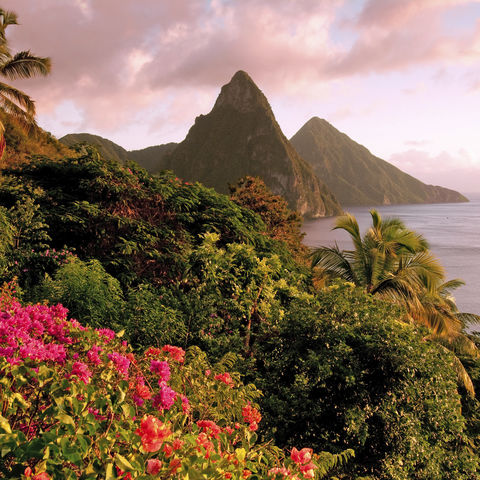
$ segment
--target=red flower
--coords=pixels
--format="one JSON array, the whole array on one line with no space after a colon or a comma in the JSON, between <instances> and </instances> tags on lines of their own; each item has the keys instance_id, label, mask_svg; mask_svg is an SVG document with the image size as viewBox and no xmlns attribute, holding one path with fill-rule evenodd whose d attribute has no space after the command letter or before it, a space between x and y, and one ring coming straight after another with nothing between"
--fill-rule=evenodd
<instances>
[{"instance_id":1,"label":"red flower","mask_svg":"<svg viewBox=\"0 0 480 480\"><path fill-rule=\"evenodd\" d=\"M173 453L173 447L170 445L169 444L165 444L163 447L163 452L164 452L166 457L169 458Z\"/></svg>"},{"instance_id":2,"label":"red flower","mask_svg":"<svg viewBox=\"0 0 480 480\"><path fill-rule=\"evenodd\" d=\"M197 426L201 428L203 432L210 436L214 438L218 438L219 434L221 433L221 429L215 422L208 420L201 420L197 422Z\"/></svg>"},{"instance_id":3,"label":"red flower","mask_svg":"<svg viewBox=\"0 0 480 480\"><path fill-rule=\"evenodd\" d=\"M179 459L172 459L170 462L169 466L171 474L175 474L177 470L181 467L181 460Z\"/></svg>"},{"instance_id":4,"label":"red flower","mask_svg":"<svg viewBox=\"0 0 480 480\"><path fill-rule=\"evenodd\" d=\"M33 476L33 480L51 480L51 478L49 474L45 472L44 472L37 474Z\"/></svg>"},{"instance_id":5,"label":"red flower","mask_svg":"<svg viewBox=\"0 0 480 480\"><path fill-rule=\"evenodd\" d=\"M162 351L167 352L169 353L171 358L176 361L183 364L184 360L185 352L182 348L169 345L165 345L162 349Z\"/></svg>"},{"instance_id":6,"label":"red flower","mask_svg":"<svg viewBox=\"0 0 480 480\"><path fill-rule=\"evenodd\" d=\"M316 465L311 462L304 465L301 465L299 468L305 478L314 478L315 474L314 473L315 468L317 468Z\"/></svg>"},{"instance_id":7,"label":"red flower","mask_svg":"<svg viewBox=\"0 0 480 480\"><path fill-rule=\"evenodd\" d=\"M228 372L227 372L223 374L218 374L214 377L215 379L220 381L233 388L234 385L233 380Z\"/></svg>"},{"instance_id":8,"label":"red flower","mask_svg":"<svg viewBox=\"0 0 480 480\"><path fill-rule=\"evenodd\" d=\"M297 464L304 464L309 463L312 457L313 450L309 448L304 448L299 451L294 447L291 452L291 459Z\"/></svg>"},{"instance_id":9,"label":"red flower","mask_svg":"<svg viewBox=\"0 0 480 480\"><path fill-rule=\"evenodd\" d=\"M156 459L150 459L148 460L147 461L147 465L146 472L151 475L157 475L160 471L162 467L162 463L160 460Z\"/></svg>"},{"instance_id":10,"label":"red flower","mask_svg":"<svg viewBox=\"0 0 480 480\"><path fill-rule=\"evenodd\" d=\"M181 449L185 442L177 438L177 439L174 440L172 445L174 450L178 450Z\"/></svg>"},{"instance_id":11,"label":"red flower","mask_svg":"<svg viewBox=\"0 0 480 480\"><path fill-rule=\"evenodd\" d=\"M262 417L259 411L251 406L250 402L245 406L243 407L242 412L245 421L250 424L248 429L251 431L256 431L258 428L258 422L261 422Z\"/></svg>"},{"instance_id":12,"label":"red flower","mask_svg":"<svg viewBox=\"0 0 480 480\"><path fill-rule=\"evenodd\" d=\"M141 426L134 432L141 437L142 445L145 451L150 452L158 451L166 438L172 434L169 428L165 426L160 420L153 416L150 415L145 417L141 420Z\"/></svg>"},{"instance_id":13,"label":"red flower","mask_svg":"<svg viewBox=\"0 0 480 480\"><path fill-rule=\"evenodd\" d=\"M157 356L161 354L162 352L162 350L158 348L153 347L149 347L145 352L145 356L147 357L150 356Z\"/></svg>"}]
</instances>

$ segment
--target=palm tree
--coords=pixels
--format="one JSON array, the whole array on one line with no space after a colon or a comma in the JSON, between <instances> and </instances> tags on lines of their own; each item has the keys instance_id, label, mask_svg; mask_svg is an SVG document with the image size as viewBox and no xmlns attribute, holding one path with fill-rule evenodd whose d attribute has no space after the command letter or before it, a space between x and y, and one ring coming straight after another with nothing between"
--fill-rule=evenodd
<instances>
[{"instance_id":1,"label":"palm tree","mask_svg":"<svg viewBox=\"0 0 480 480\"><path fill-rule=\"evenodd\" d=\"M407 319L427 327L431 332L427 339L436 341L450 351L478 356L479 352L475 345L463 332L467 326L480 323L480 316L459 312L452 294L453 290L464 284L462 280L456 279L445 282L445 273L438 261L428 250L428 244L424 237L408 229L400 219L392 218L383 220L376 210L371 210L372 225L362 238L356 218L349 214L338 218L334 229L343 229L350 234L354 246L353 250L340 250L337 245L333 247L319 247L312 252L312 267L320 267L327 276L340 278L365 288L366 292L384 297L403 307ZM455 366L460 383L472 394L474 394L472 382L459 359L455 356Z\"/></svg>"},{"instance_id":2,"label":"palm tree","mask_svg":"<svg viewBox=\"0 0 480 480\"><path fill-rule=\"evenodd\" d=\"M333 247L319 247L312 252L312 267L320 267L325 274L352 282L357 285L364 287L367 293L376 294L400 301L414 301L417 289L426 281L433 284L444 278L444 269L428 250L428 244L424 237L408 229L400 219L392 218L383 220L377 210L371 210L372 225L362 238L357 220L350 214L345 215L338 218L334 229L343 229L350 234L354 246L354 250L340 250L337 245Z\"/></svg>"},{"instance_id":3,"label":"palm tree","mask_svg":"<svg viewBox=\"0 0 480 480\"><path fill-rule=\"evenodd\" d=\"M37 75L46 75L50 72L51 66L50 58L43 58L32 55L29 51L23 51L13 54L11 53L6 36L6 30L9 25L18 25L16 13L0 9L0 75L10 80L30 78ZM33 100L25 93L5 83L0 82L0 108L20 122L21 125L28 130L36 127L35 118L35 106ZM0 135L1 139L0 146L0 158L3 151L1 145L5 146L3 134L4 130L4 126L0 122Z\"/></svg>"}]
</instances>

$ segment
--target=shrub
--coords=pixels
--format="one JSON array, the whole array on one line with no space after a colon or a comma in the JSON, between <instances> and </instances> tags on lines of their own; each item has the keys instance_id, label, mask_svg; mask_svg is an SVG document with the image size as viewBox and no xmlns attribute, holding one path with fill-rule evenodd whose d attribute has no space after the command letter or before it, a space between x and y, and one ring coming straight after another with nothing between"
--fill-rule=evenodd
<instances>
[{"instance_id":1,"label":"shrub","mask_svg":"<svg viewBox=\"0 0 480 480\"><path fill-rule=\"evenodd\" d=\"M422 330L399 321L399 311L392 305L380 302L348 284L335 285L319 294L318 303L297 302L287 313L279 329L279 335L264 341L257 357L258 370L255 383L268 394L261 401L265 417L265 431L274 437L277 444L286 447L299 443L341 450L347 446L356 450L356 460L351 466L352 475L370 475L375 479L403 480L412 479L473 479L479 465L477 456L470 450L453 363L453 356L425 339Z\"/></svg>"},{"instance_id":2,"label":"shrub","mask_svg":"<svg viewBox=\"0 0 480 480\"><path fill-rule=\"evenodd\" d=\"M86 328L74 320L68 321L65 307L38 305L24 307L6 294L0 302L3 307L0 317L0 401L2 408L0 419L0 440L1 446L0 475L8 478L59 479L133 478L250 479L279 478L298 479L323 477L328 467L343 461L350 453L337 456L326 454L316 455L309 449L293 449L289 457L276 447L256 442L256 432L261 416L254 403L260 394L253 385L242 385L239 375L228 371L235 360L231 354L214 366L209 365L204 355L195 347L186 352L177 347L150 348L136 357L112 330Z\"/></svg>"},{"instance_id":3,"label":"shrub","mask_svg":"<svg viewBox=\"0 0 480 480\"><path fill-rule=\"evenodd\" d=\"M92 260L88 262L84 262L75 257L71 257L67 262L59 267L52 278L47 276L41 285L36 289L34 294L39 301L45 299L53 303L62 303L74 318L80 318L89 325L99 327L117 328L121 325L121 321L125 308L125 304L119 282L106 272L98 260Z\"/></svg>"}]
</instances>

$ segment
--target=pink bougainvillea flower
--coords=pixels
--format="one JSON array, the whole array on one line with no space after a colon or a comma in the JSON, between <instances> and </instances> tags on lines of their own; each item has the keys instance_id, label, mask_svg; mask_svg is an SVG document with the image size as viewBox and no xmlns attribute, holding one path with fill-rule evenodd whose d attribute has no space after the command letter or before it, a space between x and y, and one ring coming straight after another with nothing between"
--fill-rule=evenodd
<instances>
[{"instance_id":1,"label":"pink bougainvillea flower","mask_svg":"<svg viewBox=\"0 0 480 480\"><path fill-rule=\"evenodd\" d=\"M170 429L161 421L152 415L148 415L141 420L141 425L135 432L141 439L143 449L148 452L155 452L159 450L166 438L168 438L172 433Z\"/></svg>"},{"instance_id":2,"label":"pink bougainvillea flower","mask_svg":"<svg viewBox=\"0 0 480 480\"><path fill-rule=\"evenodd\" d=\"M110 329L104 328L102 329L96 329L96 331L103 339L105 344L106 343L107 344L114 339L116 335L114 331Z\"/></svg>"},{"instance_id":3,"label":"pink bougainvillea flower","mask_svg":"<svg viewBox=\"0 0 480 480\"><path fill-rule=\"evenodd\" d=\"M160 472L162 467L162 463L160 460L156 459L148 459L147 462L146 472L151 475L156 475Z\"/></svg>"},{"instance_id":4,"label":"pink bougainvillea flower","mask_svg":"<svg viewBox=\"0 0 480 480\"><path fill-rule=\"evenodd\" d=\"M88 384L92 375L92 373L86 364L82 362L76 361L72 366L72 370L70 376L74 375L78 377L83 383Z\"/></svg>"},{"instance_id":5,"label":"pink bougainvillea flower","mask_svg":"<svg viewBox=\"0 0 480 480\"><path fill-rule=\"evenodd\" d=\"M152 398L152 403L155 408L160 409L169 410L174 403L177 393L172 389L165 384L162 384L159 393Z\"/></svg>"},{"instance_id":6,"label":"pink bougainvillea flower","mask_svg":"<svg viewBox=\"0 0 480 480\"><path fill-rule=\"evenodd\" d=\"M160 380L166 382L170 379L171 374L169 365L167 361L165 361L151 360L150 369L150 371L159 375L160 376Z\"/></svg>"},{"instance_id":7,"label":"pink bougainvillea flower","mask_svg":"<svg viewBox=\"0 0 480 480\"><path fill-rule=\"evenodd\" d=\"M313 452L314 451L310 448L303 448L299 451L294 446L291 452L291 459L297 464L305 464L311 461Z\"/></svg>"},{"instance_id":8,"label":"pink bougainvillea flower","mask_svg":"<svg viewBox=\"0 0 480 480\"><path fill-rule=\"evenodd\" d=\"M130 364L130 360L126 357L122 355L117 352L112 352L114 353L108 354L108 358L114 363L115 367L120 374L125 378L128 378L128 371Z\"/></svg>"},{"instance_id":9,"label":"pink bougainvillea flower","mask_svg":"<svg viewBox=\"0 0 480 480\"><path fill-rule=\"evenodd\" d=\"M99 365L103 362L98 354L102 351L102 348L96 345L93 345L91 349L89 350L87 354L87 358L92 364L97 365Z\"/></svg>"},{"instance_id":10,"label":"pink bougainvillea flower","mask_svg":"<svg viewBox=\"0 0 480 480\"><path fill-rule=\"evenodd\" d=\"M182 411L187 415L188 415L191 409L188 398L186 396L182 395L181 397L182 401Z\"/></svg>"}]
</instances>

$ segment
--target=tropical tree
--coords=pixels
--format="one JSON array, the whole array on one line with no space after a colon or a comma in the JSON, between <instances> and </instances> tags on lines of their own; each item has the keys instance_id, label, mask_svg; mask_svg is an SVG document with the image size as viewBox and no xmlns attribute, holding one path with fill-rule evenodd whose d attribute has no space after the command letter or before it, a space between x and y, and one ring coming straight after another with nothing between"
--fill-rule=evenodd
<instances>
[{"instance_id":1,"label":"tropical tree","mask_svg":"<svg viewBox=\"0 0 480 480\"><path fill-rule=\"evenodd\" d=\"M338 218L334 229L342 229L349 233L354 245L354 250L340 250L337 245L333 247L319 247L312 252L312 266L321 268L324 275L344 279L364 288L367 293L381 296L398 304L404 308L406 319L425 326L432 332L428 339L436 341L454 352L478 356L479 352L475 345L464 333L466 327L474 323L480 323L480 316L459 311L452 295L453 290L464 284L462 280L456 279L445 281L444 269L428 249L428 243L423 236L407 228L403 222L397 218L382 219L377 210L371 210L372 225L362 237L356 218L351 213ZM473 384L459 360L456 365L459 379L468 391L473 393Z\"/></svg>"},{"instance_id":2,"label":"tropical tree","mask_svg":"<svg viewBox=\"0 0 480 480\"><path fill-rule=\"evenodd\" d=\"M402 302L415 302L418 290L424 283L433 284L444 278L444 270L437 260L428 250L428 244L424 237L406 227L402 221L396 218L382 219L379 213L375 210L371 210L372 225L362 238L357 220L353 215L347 214L337 219L334 229L342 229L349 233L354 245L354 250L340 250L337 245L333 247L319 247L312 252L312 266L321 268L326 275L343 279L365 288L367 293L378 294Z\"/></svg>"},{"instance_id":3,"label":"tropical tree","mask_svg":"<svg viewBox=\"0 0 480 480\"><path fill-rule=\"evenodd\" d=\"M46 75L50 72L51 66L50 58L42 58L34 55L29 51L23 51L13 54L10 50L6 36L6 30L8 26L18 24L17 19L17 15L13 12L0 8L0 75L10 80L31 78L37 75ZM23 126L27 129L32 127L36 127L35 118L35 105L32 99L24 92L6 83L0 82L0 107L8 114L15 118ZM5 146L5 141L3 135L4 131L4 127L0 122L0 158Z\"/></svg>"}]
</instances>

